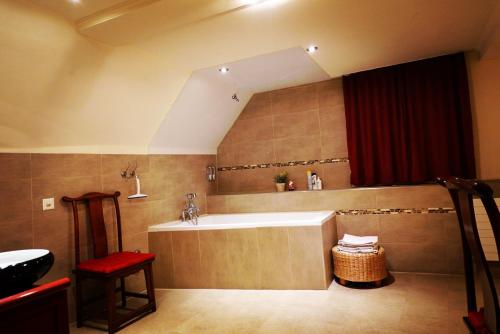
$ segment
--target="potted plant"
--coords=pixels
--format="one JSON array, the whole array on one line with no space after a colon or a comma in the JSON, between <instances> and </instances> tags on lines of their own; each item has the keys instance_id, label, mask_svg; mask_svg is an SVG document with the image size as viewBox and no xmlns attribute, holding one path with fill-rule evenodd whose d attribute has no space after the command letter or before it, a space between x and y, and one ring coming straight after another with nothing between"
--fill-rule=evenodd
<instances>
[{"instance_id":1,"label":"potted plant","mask_svg":"<svg viewBox=\"0 0 500 334\"><path fill-rule=\"evenodd\" d=\"M288 173L285 171L284 171L279 174L275 176L276 188L278 192L282 192L285 190L285 186L288 178Z\"/></svg>"}]
</instances>

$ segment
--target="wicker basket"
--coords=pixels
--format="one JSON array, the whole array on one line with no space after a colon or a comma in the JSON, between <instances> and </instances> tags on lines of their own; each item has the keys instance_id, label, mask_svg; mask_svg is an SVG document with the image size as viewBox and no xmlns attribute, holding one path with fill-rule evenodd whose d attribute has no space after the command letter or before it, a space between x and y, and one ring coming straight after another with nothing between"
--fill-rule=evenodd
<instances>
[{"instance_id":1,"label":"wicker basket","mask_svg":"<svg viewBox=\"0 0 500 334\"><path fill-rule=\"evenodd\" d=\"M332 250L334 261L334 273L341 281L362 282L375 282L379 285L384 278L387 277L387 273L385 259L385 252L383 247L380 247L378 253L351 253L341 252L337 250L337 245Z\"/></svg>"}]
</instances>

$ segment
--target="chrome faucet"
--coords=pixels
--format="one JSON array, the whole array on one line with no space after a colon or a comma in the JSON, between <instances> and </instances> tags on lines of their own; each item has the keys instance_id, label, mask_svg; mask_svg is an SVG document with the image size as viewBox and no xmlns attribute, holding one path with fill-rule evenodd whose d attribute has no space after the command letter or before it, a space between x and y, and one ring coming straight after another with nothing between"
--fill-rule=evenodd
<instances>
[{"instance_id":1,"label":"chrome faucet","mask_svg":"<svg viewBox=\"0 0 500 334\"><path fill-rule=\"evenodd\" d=\"M181 219L183 222L188 221L194 225L198 225L199 209L196 205L194 201L194 200L197 196L196 193L190 193L186 194L186 206L182 211L181 215Z\"/></svg>"}]
</instances>

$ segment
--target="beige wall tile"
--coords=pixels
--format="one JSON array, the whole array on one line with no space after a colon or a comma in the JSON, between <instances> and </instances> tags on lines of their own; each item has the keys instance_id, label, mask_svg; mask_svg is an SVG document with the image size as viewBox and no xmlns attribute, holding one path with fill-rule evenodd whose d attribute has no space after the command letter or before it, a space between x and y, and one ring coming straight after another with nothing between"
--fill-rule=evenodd
<instances>
[{"instance_id":1,"label":"beige wall tile","mask_svg":"<svg viewBox=\"0 0 500 334\"><path fill-rule=\"evenodd\" d=\"M291 138L283 139L275 139L274 143L275 147L275 152L276 158L278 162L298 161L309 160L314 160L319 158L321 154L321 145L319 136L304 136L300 137Z\"/></svg>"},{"instance_id":2,"label":"beige wall tile","mask_svg":"<svg viewBox=\"0 0 500 334\"><path fill-rule=\"evenodd\" d=\"M350 177L350 168L348 163L333 163L331 164L325 164L321 165L320 177L322 178L323 189L347 189L351 188Z\"/></svg>"},{"instance_id":3,"label":"beige wall tile","mask_svg":"<svg viewBox=\"0 0 500 334\"><path fill-rule=\"evenodd\" d=\"M377 207L382 208L418 208L441 207L453 207L450 197L446 189L437 185L426 185L422 186L400 187L387 187L377 188Z\"/></svg>"},{"instance_id":4,"label":"beige wall tile","mask_svg":"<svg viewBox=\"0 0 500 334\"><path fill-rule=\"evenodd\" d=\"M7 181L15 179L27 179L31 178L31 154L18 153L0 153L0 181Z\"/></svg>"},{"instance_id":5,"label":"beige wall tile","mask_svg":"<svg viewBox=\"0 0 500 334\"><path fill-rule=\"evenodd\" d=\"M32 222L30 218L18 219L13 220L9 220L2 218L0 222L0 234L1 238L0 247L0 252L16 250L20 249L33 248Z\"/></svg>"},{"instance_id":6,"label":"beige wall tile","mask_svg":"<svg viewBox=\"0 0 500 334\"><path fill-rule=\"evenodd\" d=\"M453 243L455 244L450 244L446 246L447 269L446 273L455 274L463 274L464 272L463 251L461 243Z\"/></svg>"},{"instance_id":7,"label":"beige wall tile","mask_svg":"<svg viewBox=\"0 0 500 334\"><path fill-rule=\"evenodd\" d=\"M265 116L261 117L246 119L239 119L234 123L232 127L227 134L225 140L226 140L233 144L235 143L252 141L263 140L268 140L273 138L273 126L272 122L273 120L272 116Z\"/></svg>"},{"instance_id":8,"label":"beige wall tile","mask_svg":"<svg viewBox=\"0 0 500 334\"><path fill-rule=\"evenodd\" d=\"M274 200L276 211L297 211L320 210L324 210L325 208L322 204L320 199L321 197L321 192L317 191L294 191L290 192L278 193L274 194Z\"/></svg>"},{"instance_id":9,"label":"beige wall tile","mask_svg":"<svg viewBox=\"0 0 500 334\"><path fill-rule=\"evenodd\" d=\"M31 179L14 179L12 180L0 181L0 198L3 198L0 202L0 216L2 220L11 221L27 220L31 218L32 213L31 184ZM41 206L41 200L40 202L40 208Z\"/></svg>"},{"instance_id":10,"label":"beige wall tile","mask_svg":"<svg viewBox=\"0 0 500 334\"><path fill-rule=\"evenodd\" d=\"M226 198L226 207L229 212L234 213L257 212L271 212L275 210L275 206L274 204L275 198L272 194L269 193L265 194L251 194L228 196Z\"/></svg>"},{"instance_id":11,"label":"beige wall tile","mask_svg":"<svg viewBox=\"0 0 500 334\"><path fill-rule=\"evenodd\" d=\"M101 173L100 169L101 165L100 155L94 154L32 154L31 158L32 170L32 178L48 178L71 177L82 177L97 176Z\"/></svg>"},{"instance_id":12,"label":"beige wall tile","mask_svg":"<svg viewBox=\"0 0 500 334\"><path fill-rule=\"evenodd\" d=\"M274 227L272 228L261 228L257 229L258 237L259 260L260 278L260 289L289 289L293 288L293 284L288 240L288 230L286 227L282 228Z\"/></svg>"},{"instance_id":13,"label":"beige wall tile","mask_svg":"<svg viewBox=\"0 0 500 334\"><path fill-rule=\"evenodd\" d=\"M445 236L444 224L438 221L429 221L428 217L433 214L392 214L390 215L379 215L380 223L380 242L383 243L387 242L391 243L398 242L410 242L414 243L429 242L434 242L438 243L443 240L443 236Z\"/></svg>"},{"instance_id":14,"label":"beige wall tile","mask_svg":"<svg viewBox=\"0 0 500 334\"><path fill-rule=\"evenodd\" d=\"M287 88L271 92L272 106L272 112L274 115L305 111L314 109L318 109L318 99L317 86L312 84L288 88Z\"/></svg>"},{"instance_id":15,"label":"beige wall tile","mask_svg":"<svg viewBox=\"0 0 500 334\"><path fill-rule=\"evenodd\" d=\"M341 239L345 233L354 235L363 236L369 236L373 235L378 236L381 234L379 220L379 215L336 215L336 221L338 236Z\"/></svg>"},{"instance_id":16,"label":"beige wall tile","mask_svg":"<svg viewBox=\"0 0 500 334\"><path fill-rule=\"evenodd\" d=\"M322 232L320 227L288 227L291 266L295 289L324 289L328 287L325 284L325 274L323 254Z\"/></svg>"},{"instance_id":17,"label":"beige wall tile","mask_svg":"<svg viewBox=\"0 0 500 334\"><path fill-rule=\"evenodd\" d=\"M333 278L333 262L332 247L338 243L337 222L336 224L337 217L333 216L329 221L324 223L321 228L323 244L323 256L325 272L325 286L329 286Z\"/></svg>"},{"instance_id":18,"label":"beige wall tile","mask_svg":"<svg viewBox=\"0 0 500 334\"><path fill-rule=\"evenodd\" d=\"M274 129L274 138L289 138L305 136L315 136L320 134L319 114L317 110L312 110L310 111L292 113L288 113L285 115L274 115L273 119Z\"/></svg>"},{"instance_id":19,"label":"beige wall tile","mask_svg":"<svg viewBox=\"0 0 500 334\"><path fill-rule=\"evenodd\" d=\"M243 171L240 170L230 171L231 172L225 171L219 172L217 175L217 193L220 194L241 193L242 191L240 185L242 181L242 177Z\"/></svg>"},{"instance_id":20,"label":"beige wall tile","mask_svg":"<svg viewBox=\"0 0 500 334\"><path fill-rule=\"evenodd\" d=\"M408 272L446 273L448 272L448 259L446 255L446 249L442 247L442 243L438 244L432 242L410 243L400 242L402 243L384 243L383 246L386 251L386 257L388 270Z\"/></svg>"},{"instance_id":21,"label":"beige wall tile","mask_svg":"<svg viewBox=\"0 0 500 334\"><path fill-rule=\"evenodd\" d=\"M229 144L225 145L220 145L217 150L217 166L220 167L228 167L238 165L237 163L238 159L237 156L238 152L235 144Z\"/></svg>"},{"instance_id":22,"label":"beige wall tile","mask_svg":"<svg viewBox=\"0 0 500 334\"><path fill-rule=\"evenodd\" d=\"M320 109L327 107L340 105L344 105L343 95L342 80L340 77L335 79L329 80L317 83L318 95L318 101Z\"/></svg>"},{"instance_id":23,"label":"beige wall tile","mask_svg":"<svg viewBox=\"0 0 500 334\"><path fill-rule=\"evenodd\" d=\"M207 196L207 213L212 214L216 214L227 213L226 201L226 197L222 195L213 195L211 196Z\"/></svg>"},{"instance_id":24,"label":"beige wall tile","mask_svg":"<svg viewBox=\"0 0 500 334\"><path fill-rule=\"evenodd\" d=\"M203 286L203 277L201 277L200 251L199 244L198 231L178 231L172 233L173 251L174 277L174 288L198 288Z\"/></svg>"},{"instance_id":25,"label":"beige wall tile","mask_svg":"<svg viewBox=\"0 0 500 334\"><path fill-rule=\"evenodd\" d=\"M229 147L232 151L231 155L233 160L228 162L228 164L220 166L231 166L246 165L268 163L274 162L274 145L272 140L259 140L255 141L251 141L239 143L233 145Z\"/></svg>"},{"instance_id":26,"label":"beige wall tile","mask_svg":"<svg viewBox=\"0 0 500 334\"><path fill-rule=\"evenodd\" d=\"M344 104L339 104L341 105L329 106L320 108L319 111L320 125L321 135L328 136L332 136L340 132L341 133L346 134L346 122Z\"/></svg>"},{"instance_id":27,"label":"beige wall tile","mask_svg":"<svg viewBox=\"0 0 500 334\"><path fill-rule=\"evenodd\" d=\"M148 233L149 243L149 251L157 255L153 264L153 268L155 287L160 288L172 288L174 285L174 275L172 245L172 232L157 232L153 233Z\"/></svg>"},{"instance_id":28,"label":"beige wall tile","mask_svg":"<svg viewBox=\"0 0 500 334\"><path fill-rule=\"evenodd\" d=\"M321 134L321 159L338 158L347 158L348 156L347 139L345 130L341 131L325 135L326 134Z\"/></svg>"},{"instance_id":29,"label":"beige wall tile","mask_svg":"<svg viewBox=\"0 0 500 334\"><path fill-rule=\"evenodd\" d=\"M138 233L143 232L147 230L148 226L155 224L152 218L152 209L151 202L138 202L131 205L126 205L121 208L121 216L122 234L123 236L134 235Z\"/></svg>"},{"instance_id":30,"label":"beige wall tile","mask_svg":"<svg viewBox=\"0 0 500 334\"><path fill-rule=\"evenodd\" d=\"M376 203L376 198L377 188L359 188L357 189L325 190L320 192L319 200L322 207L329 210L348 209L368 209L377 208Z\"/></svg>"},{"instance_id":31,"label":"beige wall tile","mask_svg":"<svg viewBox=\"0 0 500 334\"><path fill-rule=\"evenodd\" d=\"M430 228L433 226L438 226L438 230L442 229L444 237L445 242L449 244L461 244L461 237L459 225L456 213L441 213L439 214L428 214L427 218Z\"/></svg>"},{"instance_id":32,"label":"beige wall tile","mask_svg":"<svg viewBox=\"0 0 500 334\"><path fill-rule=\"evenodd\" d=\"M199 231L201 262L201 274L204 282L204 286L208 288L231 288L231 283L235 280L230 276L234 275L229 264L227 240L225 230L207 230L205 231Z\"/></svg>"},{"instance_id":33,"label":"beige wall tile","mask_svg":"<svg viewBox=\"0 0 500 334\"><path fill-rule=\"evenodd\" d=\"M230 276L229 286L237 286L243 289L257 289L259 286L259 272L258 267L259 263L258 254L258 248L257 229L231 229L226 231L227 241L227 250L229 265L233 272Z\"/></svg>"},{"instance_id":34,"label":"beige wall tile","mask_svg":"<svg viewBox=\"0 0 500 334\"><path fill-rule=\"evenodd\" d=\"M262 169L246 169L241 171L240 176L239 184L239 188L240 192L246 193L253 192L270 192L275 190L275 184L274 177L278 172L276 168L264 168ZM228 172L226 173L230 174L233 172Z\"/></svg>"}]
</instances>

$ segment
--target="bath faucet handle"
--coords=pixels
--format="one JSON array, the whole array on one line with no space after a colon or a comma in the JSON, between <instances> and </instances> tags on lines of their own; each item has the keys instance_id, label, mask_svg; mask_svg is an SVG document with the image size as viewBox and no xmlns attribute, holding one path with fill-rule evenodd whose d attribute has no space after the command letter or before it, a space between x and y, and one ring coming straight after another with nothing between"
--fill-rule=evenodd
<instances>
[{"instance_id":1,"label":"bath faucet handle","mask_svg":"<svg viewBox=\"0 0 500 334\"><path fill-rule=\"evenodd\" d=\"M195 193L188 193L187 195L186 193L186 198L190 200L191 200L197 197L197 194Z\"/></svg>"}]
</instances>

